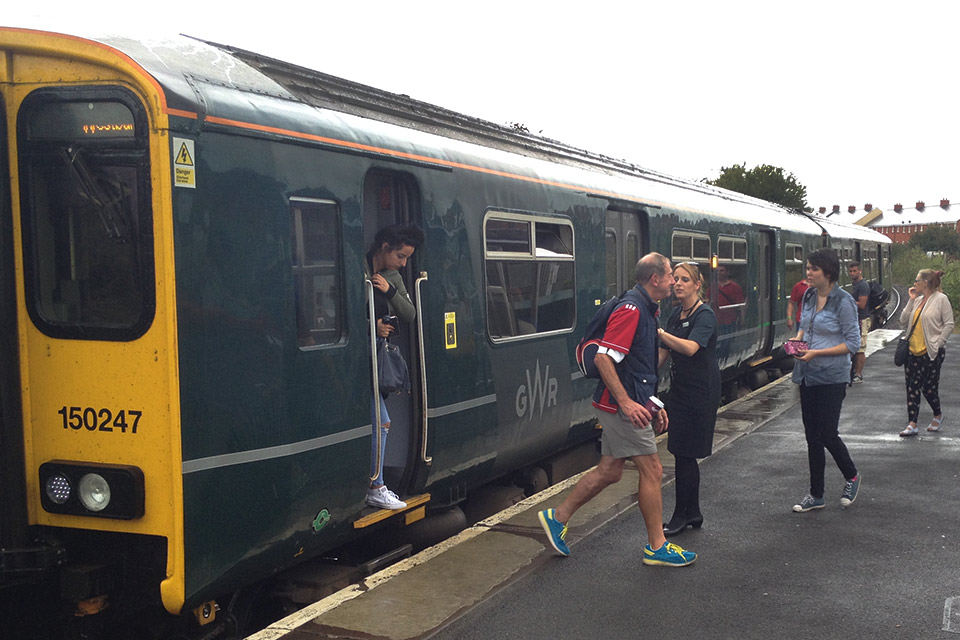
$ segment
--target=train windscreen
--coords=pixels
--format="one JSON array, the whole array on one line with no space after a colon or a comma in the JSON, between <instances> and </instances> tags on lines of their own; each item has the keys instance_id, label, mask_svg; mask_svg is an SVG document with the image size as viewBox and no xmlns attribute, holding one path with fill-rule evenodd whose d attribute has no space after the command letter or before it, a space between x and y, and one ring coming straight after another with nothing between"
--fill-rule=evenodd
<instances>
[{"instance_id":1,"label":"train windscreen","mask_svg":"<svg viewBox=\"0 0 960 640\"><path fill-rule=\"evenodd\" d=\"M115 88L98 90L42 90L26 98L18 116L22 227L24 240L25 285L29 312L35 324L48 335L65 338L130 340L142 335L152 320L155 307L147 129L142 105L126 92Z\"/></svg>"}]
</instances>

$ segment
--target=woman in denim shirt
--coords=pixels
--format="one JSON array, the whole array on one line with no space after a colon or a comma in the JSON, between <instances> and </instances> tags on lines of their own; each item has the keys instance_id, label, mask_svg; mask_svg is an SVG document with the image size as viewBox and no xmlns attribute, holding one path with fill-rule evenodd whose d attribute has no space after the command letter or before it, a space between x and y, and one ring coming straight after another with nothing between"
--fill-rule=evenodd
<instances>
[{"instance_id":1,"label":"woman in denim shirt","mask_svg":"<svg viewBox=\"0 0 960 640\"><path fill-rule=\"evenodd\" d=\"M792 380L799 385L802 415L807 443L810 474L810 493L792 508L796 513L824 507L825 448L830 452L846 481L840 501L842 508L856 500L860 482L860 476L838 431L839 417L850 375L851 355L859 350L860 332L855 300L837 285L840 267L836 251L819 248L808 255L806 273L810 288L804 293L799 333L795 339L806 340L808 347L796 353Z\"/></svg>"}]
</instances>

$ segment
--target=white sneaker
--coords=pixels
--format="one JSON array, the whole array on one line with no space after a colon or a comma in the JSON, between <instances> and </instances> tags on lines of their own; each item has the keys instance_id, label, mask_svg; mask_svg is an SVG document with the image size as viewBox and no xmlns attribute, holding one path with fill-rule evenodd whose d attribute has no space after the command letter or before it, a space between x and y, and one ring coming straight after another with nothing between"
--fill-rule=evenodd
<instances>
[{"instance_id":1,"label":"white sneaker","mask_svg":"<svg viewBox=\"0 0 960 640\"><path fill-rule=\"evenodd\" d=\"M390 510L402 509L406 507L406 503L400 500L398 496L384 485L374 488L372 488L367 491L366 503L371 506L383 509L392 509Z\"/></svg>"}]
</instances>

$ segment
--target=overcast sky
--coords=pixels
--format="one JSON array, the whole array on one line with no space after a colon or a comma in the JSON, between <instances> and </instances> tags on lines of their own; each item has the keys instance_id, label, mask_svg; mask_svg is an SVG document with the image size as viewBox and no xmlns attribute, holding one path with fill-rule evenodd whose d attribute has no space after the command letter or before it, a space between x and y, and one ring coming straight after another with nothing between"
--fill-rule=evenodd
<instances>
[{"instance_id":1,"label":"overcast sky","mask_svg":"<svg viewBox=\"0 0 960 640\"><path fill-rule=\"evenodd\" d=\"M238 46L501 124L519 122L535 133L687 179L716 178L723 166L769 164L783 168L807 187L809 206L907 206L921 200L936 206L943 197L960 203L960 118L957 114L960 3L950 0L887 3L845 0L692 2L559 1L415 2L273 0L267 4L190 1L157 4L115 0L97 2L17 1L0 12L0 24L53 29L94 28L125 35L179 33Z\"/></svg>"}]
</instances>

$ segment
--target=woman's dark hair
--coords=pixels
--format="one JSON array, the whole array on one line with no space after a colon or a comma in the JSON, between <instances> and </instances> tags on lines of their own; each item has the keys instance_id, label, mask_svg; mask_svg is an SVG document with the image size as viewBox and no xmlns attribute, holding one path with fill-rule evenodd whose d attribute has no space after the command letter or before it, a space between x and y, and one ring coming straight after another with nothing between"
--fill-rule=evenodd
<instances>
[{"instance_id":1,"label":"woman's dark hair","mask_svg":"<svg viewBox=\"0 0 960 640\"><path fill-rule=\"evenodd\" d=\"M839 258L837 252L832 249L822 248L810 252L807 256L807 262L812 266L821 270L831 283L835 282L839 279L840 267Z\"/></svg>"},{"instance_id":2,"label":"woman's dark hair","mask_svg":"<svg viewBox=\"0 0 960 640\"><path fill-rule=\"evenodd\" d=\"M385 243L387 250L395 250L406 246L410 246L417 250L423 243L425 238L422 230L416 225L401 225L395 224L381 228L376 234L372 244L366 255L369 260Z\"/></svg>"}]
</instances>

